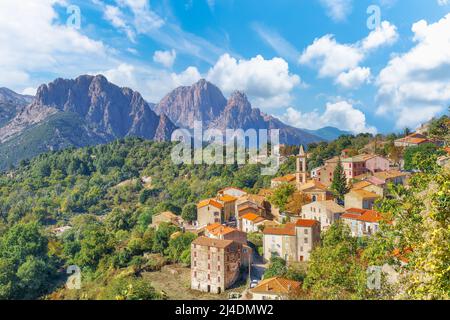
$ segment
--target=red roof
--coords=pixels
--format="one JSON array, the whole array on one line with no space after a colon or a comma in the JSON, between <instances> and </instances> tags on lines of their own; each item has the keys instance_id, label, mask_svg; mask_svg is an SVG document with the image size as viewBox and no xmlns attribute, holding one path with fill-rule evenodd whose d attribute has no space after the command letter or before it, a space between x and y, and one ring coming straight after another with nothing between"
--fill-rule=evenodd
<instances>
[{"instance_id":1,"label":"red roof","mask_svg":"<svg viewBox=\"0 0 450 320\"><path fill-rule=\"evenodd\" d=\"M301 220L297 220L296 225L298 227L307 227L309 228L319 224L319 222L315 220L303 219L299 219Z\"/></svg>"},{"instance_id":2,"label":"red roof","mask_svg":"<svg viewBox=\"0 0 450 320\"><path fill-rule=\"evenodd\" d=\"M346 213L345 213L340 217L343 218L355 220L366 222L375 223L380 221L383 219L381 213L378 212L373 210L366 210L354 208L353 208L346 210Z\"/></svg>"}]
</instances>

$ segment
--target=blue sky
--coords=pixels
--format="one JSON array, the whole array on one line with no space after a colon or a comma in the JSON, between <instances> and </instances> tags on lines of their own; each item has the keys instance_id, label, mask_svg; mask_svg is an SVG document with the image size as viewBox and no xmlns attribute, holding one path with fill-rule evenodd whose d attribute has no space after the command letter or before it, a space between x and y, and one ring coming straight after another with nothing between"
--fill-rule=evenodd
<instances>
[{"instance_id":1,"label":"blue sky","mask_svg":"<svg viewBox=\"0 0 450 320\"><path fill-rule=\"evenodd\" d=\"M104 73L112 82L138 90L149 101L156 102L177 86L191 84L201 78L206 78L221 88L226 96L235 90L245 91L254 105L296 127L315 129L329 125L356 132L383 132L399 131L407 126L413 128L420 123L445 112L450 103L450 1L446 0L162 0L55 0L25 1L1 0L0 5L0 28L5 31L0 36L0 85L31 94L40 84L58 77L72 78L82 74ZM372 4L380 14L379 24L368 9ZM78 16L71 6L80 8L80 29L76 24Z\"/></svg>"}]
</instances>

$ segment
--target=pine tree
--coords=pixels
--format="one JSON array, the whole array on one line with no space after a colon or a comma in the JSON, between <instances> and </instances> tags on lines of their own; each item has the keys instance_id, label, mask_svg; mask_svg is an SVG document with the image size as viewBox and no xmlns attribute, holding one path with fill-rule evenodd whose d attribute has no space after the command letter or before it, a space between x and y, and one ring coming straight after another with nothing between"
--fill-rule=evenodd
<instances>
[{"instance_id":1,"label":"pine tree","mask_svg":"<svg viewBox=\"0 0 450 320\"><path fill-rule=\"evenodd\" d=\"M333 174L333 180L331 185L331 189L338 200L343 201L345 195L349 190L343 166L342 165L341 160L339 159L336 167Z\"/></svg>"}]
</instances>

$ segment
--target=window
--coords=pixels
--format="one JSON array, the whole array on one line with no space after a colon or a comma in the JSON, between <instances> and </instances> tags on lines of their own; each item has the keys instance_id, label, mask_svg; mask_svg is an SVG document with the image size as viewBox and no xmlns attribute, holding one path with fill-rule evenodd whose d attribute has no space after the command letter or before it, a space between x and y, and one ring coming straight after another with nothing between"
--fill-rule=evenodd
<instances>
[{"instance_id":1,"label":"window","mask_svg":"<svg viewBox=\"0 0 450 320\"><path fill-rule=\"evenodd\" d=\"M218 266L218 270L219 272L221 268L219 264Z\"/></svg>"},{"instance_id":2,"label":"window","mask_svg":"<svg viewBox=\"0 0 450 320\"><path fill-rule=\"evenodd\" d=\"M304 232L305 235L307 235L309 231L308 229L305 229Z\"/></svg>"},{"instance_id":3,"label":"window","mask_svg":"<svg viewBox=\"0 0 450 320\"><path fill-rule=\"evenodd\" d=\"M197 277L197 272L195 271L194 273L194 277Z\"/></svg>"},{"instance_id":4,"label":"window","mask_svg":"<svg viewBox=\"0 0 450 320\"><path fill-rule=\"evenodd\" d=\"M219 284L221 280L219 276L217 281Z\"/></svg>"},{"instance_id":5,"label":"window","mask_svg":"<svg viewBox=\"0 0 450 320\"><path fill-rule=\"evenodd\" d=\"M208 264L208 270L210 270L210 264Z\"/></svg>"},{"instance_id":6,"label":"window","mask_svg":"<svg viewBox=\"0 0 450 320\"><path fill-rule=\"evenodd\" d=\"M197 265L196 261L194 261L194 267L198 266Z\"/></svg>"},{"instance_id":7,"label":"window","mask_svg":"<svg viewBox=\"0 0 450 320\"><path fill-rule=\"evenodd\" d=\"M307 244L308 243L308 239L306 236L304 239L304 243Z\"/></svg>"}]
</instances>

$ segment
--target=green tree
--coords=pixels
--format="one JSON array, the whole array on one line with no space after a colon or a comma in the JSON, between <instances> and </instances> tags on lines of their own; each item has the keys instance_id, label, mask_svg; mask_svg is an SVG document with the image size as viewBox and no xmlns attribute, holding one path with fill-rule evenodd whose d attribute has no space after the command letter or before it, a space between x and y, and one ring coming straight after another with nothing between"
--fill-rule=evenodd
<instances>
[{"instance_id":1,"label":"green tree","mask_svg":"<svg viewBox=\"0 0 450 320\"><path fill-rule=\"evenodd\" d=\"M182 217L185 221L190 222L197 220L197 208L196 204L190 203L192 204L187 204L183 207L182 212Z\"/></svg>"},{"instance_id":2,"label":"green tree","mask_svg":"<svg viewBox=\"0 0 450 320\"><path fill-rule=\"evenodd\" d=\"M290 198L294 193L295 192L295 188L292 184L288 184L286 183L281 185L273 191L273 194L269 197L269 201L276 206L282 211L284 211L288 202Z\"/></svg>"},{"instance_id":3,"label":"green tree","mask_svg":"<svg viewBox=\"0 0 450 320\"><path fill-rule=\"evenodd\" d=\"M342 223L335 223L324 233L322 241L322 246L317 248L312 252L308 266L308 271L304 283L304 289L309 290L313 298L320 299L364 299L366 292L366 269L360 262L358 258L357 243L356 239L351 237L349 228Z\"/></svg>"},{"instance_id":4,"label":"green tree","mask_svg":"<svg viewBox=\"0 0 450 320\"><path fill-rule=\"evenodd\" d=\"M264 279L268 279L274 277L284 277L287 271L287 265L285 260L279 257L273 257L270 259L270 263L264 274Z\"/></svg>"},{"instance_id":5,"label":"green tree","mask_svg":"<svg viewBox=\"0 0 450 320\"><path fill-rule=\"evenodd\" d=\"M348 193L349 189L344 169L341 160L339 159L336 167L333 174L333 178L332 183L330 188L333 192L335 196L338 200L343 201L344 199L345 194Z\"/></svg>"}]
</instances>

